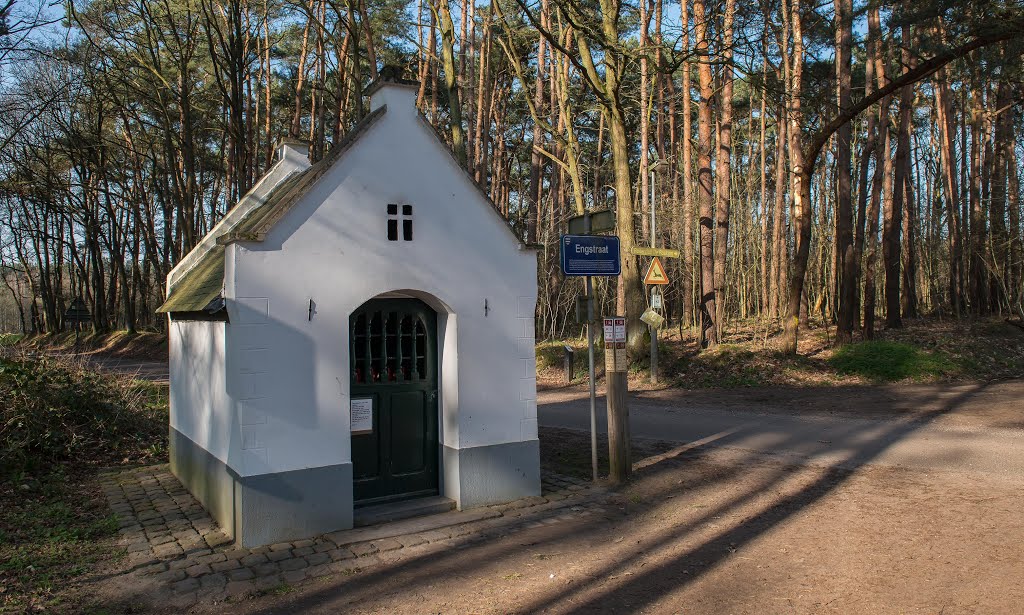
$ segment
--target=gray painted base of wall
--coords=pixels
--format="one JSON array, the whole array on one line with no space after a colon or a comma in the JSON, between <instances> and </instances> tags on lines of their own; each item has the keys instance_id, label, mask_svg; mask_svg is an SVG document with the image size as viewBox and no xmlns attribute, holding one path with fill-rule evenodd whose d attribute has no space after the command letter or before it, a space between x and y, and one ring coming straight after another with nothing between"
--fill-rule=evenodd
<instances>
[{"instance_id":1,"label":"gray painted base of wall","mask_svg":"<svg viewBox=\"0 0 1024 615\"><path fill-rule=\"evenodd\" d=\"M255 476L240 476L220 460L173 428L170 432L170 464L172 472L204 506L223 529L245 548L304 538L353 527L352 477L352 464L345 464Z\"/></svg>"},{"instance_id":2,"label":"gray painted base of wall","mask_svg":"<svg viewBox=\"0 0 1024 615\"><path fill-rule=\"evenodd\" d=\"M539 440L459 449L443 447L444 494L458 502L460 510L507 502L526 497L540 495L541 489L539 451Z\"/></svg>"},{"instance_id":3,"label":"gray painted base of wall","mask_svg":"<svg viewBox=\"0 0 1024 615\"><path fill-rule=\"evenodd\" d=\"M211 515L225 533L235 537L234 518L234 476L227 465L187 437L172 427L169 431L169 454L171 471Z\"/></svg>"},{"instance_id":4,"label":"gray painted base of wall","mask_svg":"<svg viewBox=\"0 0 1024 615\"><path fill-rule=\"evenodd\" d=\"M241 526L241 544L247 547L306 538L325 533L353 527L353 479L351 463L255 476L239 477L236 489L239 505L236 509L236 526Z\"/></svg>"}]
</instances>

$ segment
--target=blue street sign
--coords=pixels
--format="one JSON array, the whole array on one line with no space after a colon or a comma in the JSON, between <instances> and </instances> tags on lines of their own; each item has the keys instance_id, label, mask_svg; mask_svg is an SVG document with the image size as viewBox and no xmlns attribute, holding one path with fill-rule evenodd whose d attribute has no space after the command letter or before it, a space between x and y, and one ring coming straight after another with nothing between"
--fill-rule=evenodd
<instances>
[{"instance_id":1,"label":"blue street sign","mask_svg":"<svg viewBox=\"0 0 1024 615\"><path fill-rule=\"evenodd\" d=\"M563 274L567 276L616 276L620 274L620 257L619 238L615 236L581 235L562 235L561 240L561 264Z\"/></svg>"}]
</instances>

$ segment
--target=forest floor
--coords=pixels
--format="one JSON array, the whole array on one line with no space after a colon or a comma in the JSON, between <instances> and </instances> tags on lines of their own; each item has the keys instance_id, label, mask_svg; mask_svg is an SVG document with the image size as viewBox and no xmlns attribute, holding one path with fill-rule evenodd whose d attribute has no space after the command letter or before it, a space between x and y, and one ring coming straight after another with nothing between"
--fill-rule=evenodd
<instances>
[{"instance_id":1,"label":"forest floor","mask_svg":"<svg viewBox=\"0 0 1024 615\"><path fill-rule=\"evenodd\" d=\"M650 383L648 356L630 366L630 391L720 389L781 386L792 387L813 387L887 383L949 383L1024 378L1024 328L997 318L962 320L927 318L904 321L904 328L878 331L873 341L860 340L844 348L834 348L834 327L815 326L802 328L797 356L779 352L781 328L754 321L730 323L725 339L716 349L702 351L691 330L665 329L659 335L660 383ZM542 389L585 386L587 373L587 351L585 334L574 338L540 342L537 350L538 386ZM564 345L575 349L573 382L566 383L563 359ZM603 378L604 367L603 346L596 345L595 367L599 380Z\"/></svg>"}]
</instances>

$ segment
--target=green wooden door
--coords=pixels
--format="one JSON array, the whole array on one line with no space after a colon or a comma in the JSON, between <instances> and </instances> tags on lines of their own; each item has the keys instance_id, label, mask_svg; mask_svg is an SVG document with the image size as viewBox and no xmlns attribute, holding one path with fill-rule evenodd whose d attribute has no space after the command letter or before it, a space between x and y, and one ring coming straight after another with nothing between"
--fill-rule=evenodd
<instances>
[{"instance_id":1,"label":"green wooden door","mask_svg":"<svg viewBox=\"0 0 1024 615\"><path fill-rule=\"evenodd\" d=\"M350 316L351 396L353 400L369 400L372 405L372 429L351 435L355 501L357 505L438 494L438 430L436 313L422 301L414 299L381 299L368 302Z\"/></svg>"}]
</instances>

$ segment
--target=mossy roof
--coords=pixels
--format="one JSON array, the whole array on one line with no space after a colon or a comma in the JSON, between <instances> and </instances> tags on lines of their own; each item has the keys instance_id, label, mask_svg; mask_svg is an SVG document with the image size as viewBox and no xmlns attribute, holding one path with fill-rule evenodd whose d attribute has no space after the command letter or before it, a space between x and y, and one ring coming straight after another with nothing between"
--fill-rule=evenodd
<instances>
[{"instance_id":1,"label":"mossy roof","mask_svg":"<svg viewBox=\"0 0 1024 615\"><path fill-rule=\"evenodd\" d=\"M173 286L167 300L158 308L156 312L193 312L206 311L222 294L224 282L224 271L225 251L224 246L216 245L204 255L202 259Z\"/></svg>"}]
</instances>

